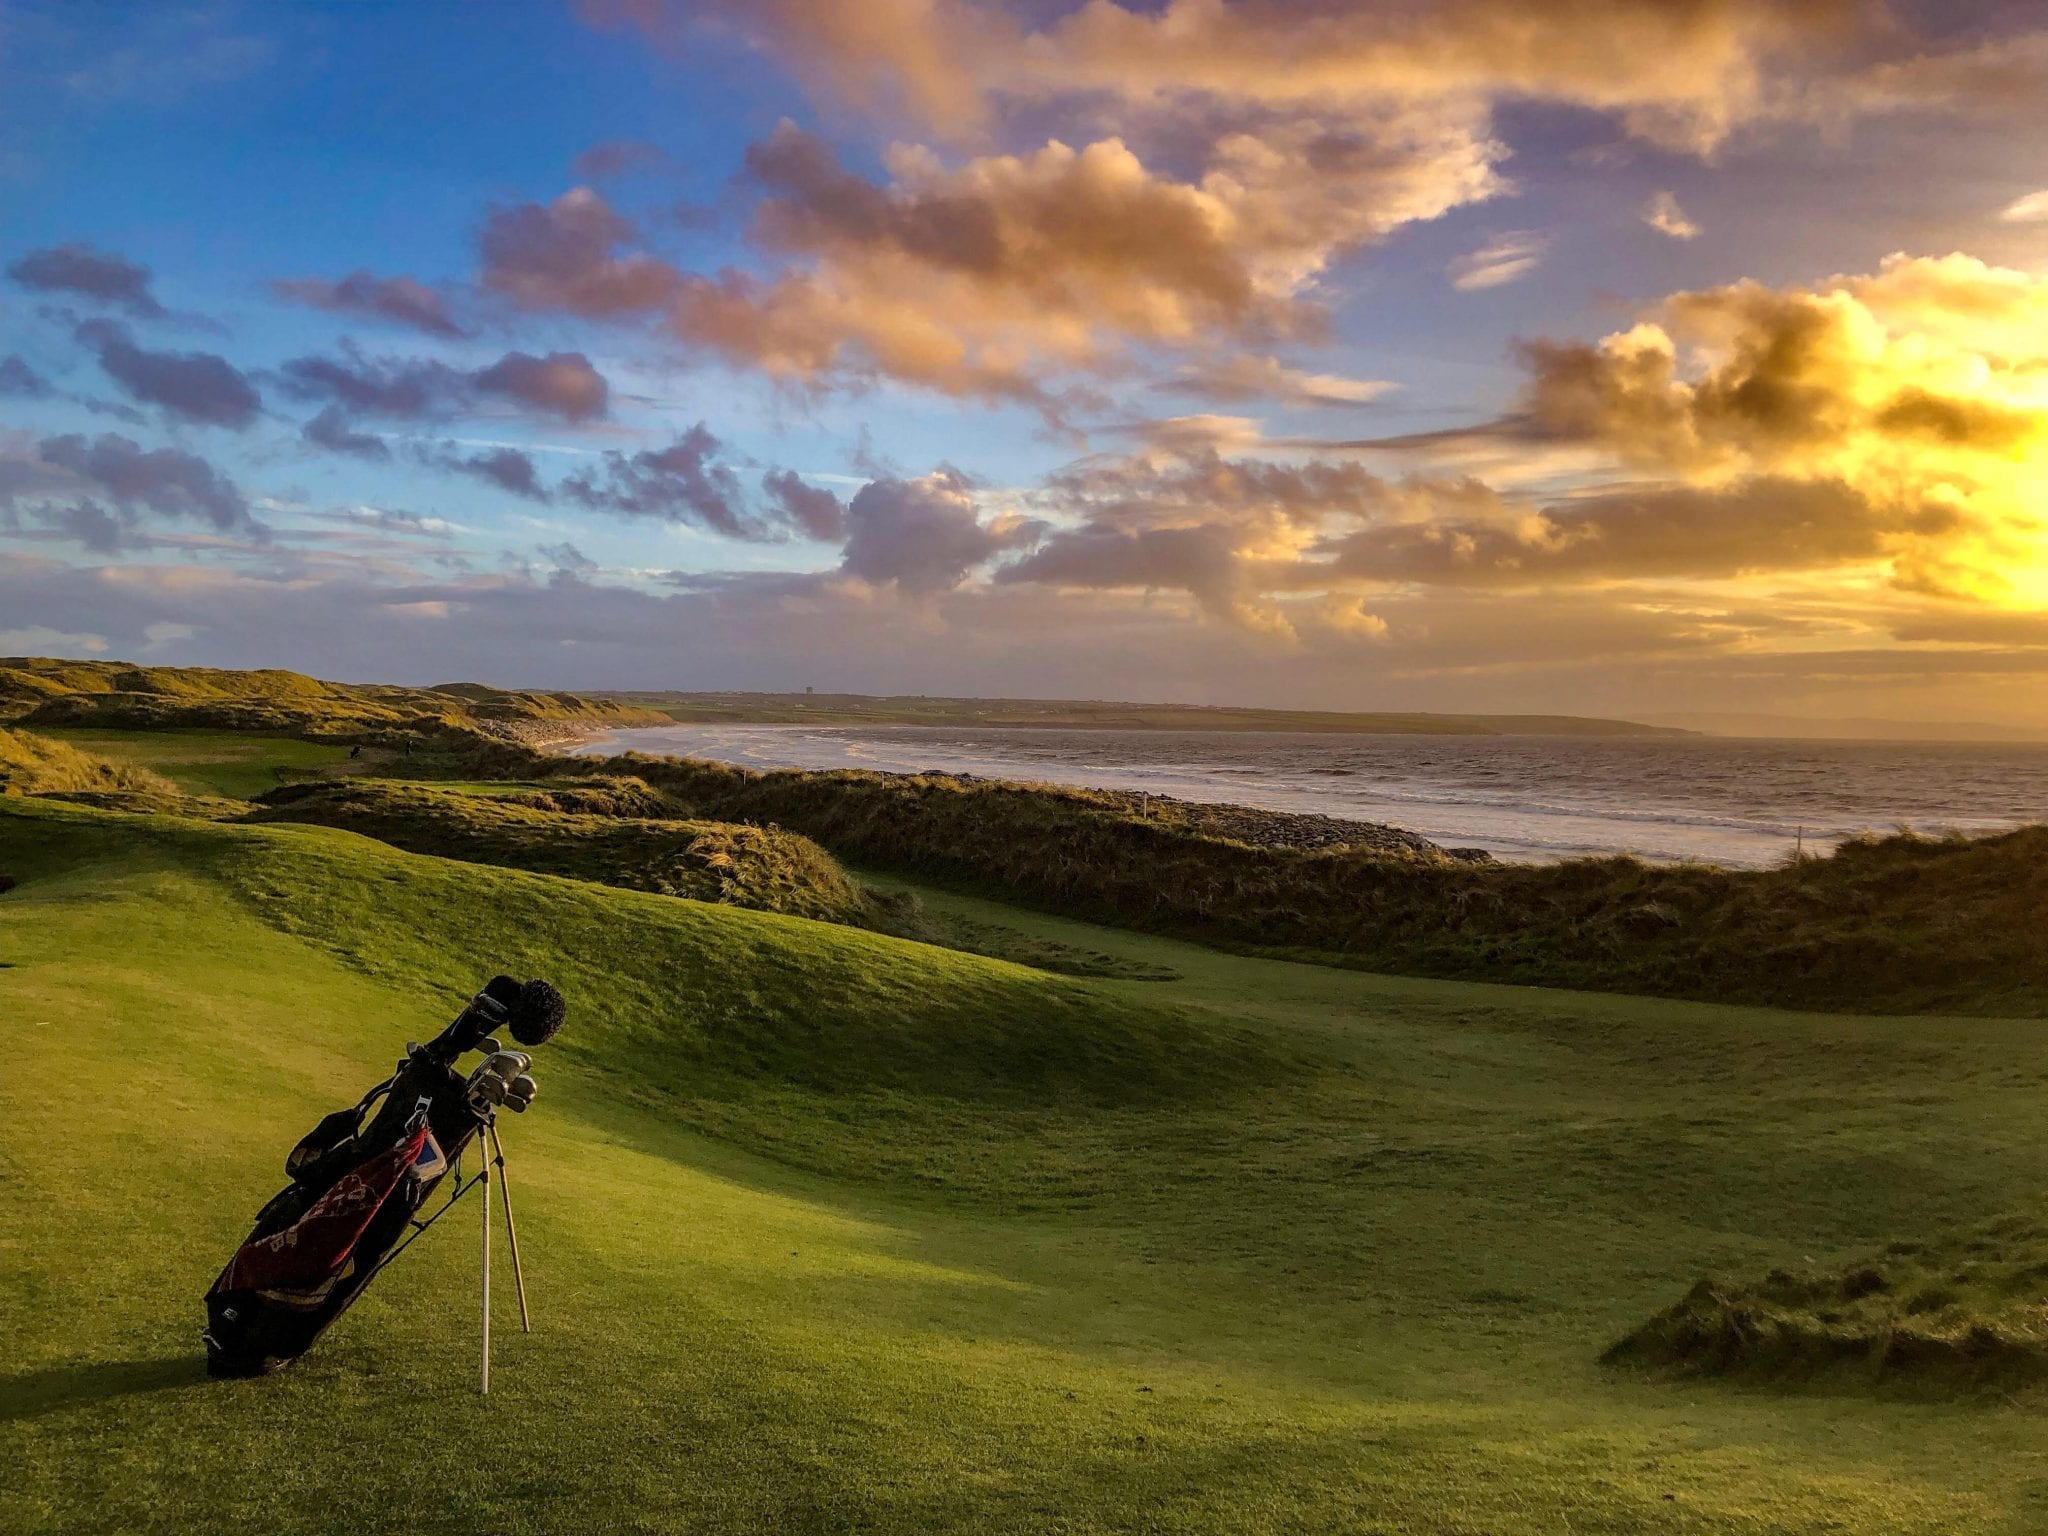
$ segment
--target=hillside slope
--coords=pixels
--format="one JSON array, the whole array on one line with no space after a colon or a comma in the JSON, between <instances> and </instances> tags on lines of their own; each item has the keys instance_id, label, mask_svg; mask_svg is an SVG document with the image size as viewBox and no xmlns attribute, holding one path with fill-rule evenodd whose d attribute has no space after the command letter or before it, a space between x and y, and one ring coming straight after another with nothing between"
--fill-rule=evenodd
<instances>
[{"instance_id":1,"label":"hillside slope","mask_svg":"<svg viewBox=\"0 0 2048 1536\"><path fill-rule=\"evenodd\" d=\"M118 662L0 656L0 720L35 725L73 725L281 732L310 739L378 741L478 732L514 740L546 741L570 730L609 725L660 722L666 718L631 705L586 699L573 694L512 691L456 683L429 689L331 683L283 670L230 671L205 668L147 667Z\"/></svg>"},{"instance_id":2,"label":"hillside slope","mask_svg":"<svg viewBox=\"0 0 2048 1536\"><path fill-rule=\"evenodd\" d=\"M1182 980L1089 986L841 928L409 855L323 828L217 826L0 802L0 1010L11 1054L0 1084L0 1528L25 1536L242 1529L272 1533L977 1532L1880 1533L1909 1536L2030 1529L2038 1414L1668 1387L1601 1373L1597 1351L1704 1272L1757 1272L1799 1254L1827 1263L2011 1209L2048 1177L2039 1137L2048 1049L2033 1026L1988 1021L1834 1019L1397 980L1240 958L929 897L1177 970ZM306 1127L362 1090L497 967L559 979L572 1000L570 1028L538 1057L541 1103L506 1129L537 1332L520 1336L504 1288L492 1398L475 1399L475 1209L430 1234L298 1368L270 1381L210 1384L199 1375L199 1295Z\"/></svg>"}]
</instances>

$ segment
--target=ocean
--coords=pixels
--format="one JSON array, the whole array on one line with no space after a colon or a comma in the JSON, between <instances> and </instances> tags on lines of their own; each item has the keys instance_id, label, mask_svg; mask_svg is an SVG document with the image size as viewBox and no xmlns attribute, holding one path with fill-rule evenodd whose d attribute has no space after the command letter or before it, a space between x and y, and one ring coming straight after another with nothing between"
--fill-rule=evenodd
<instances>
[{"instance_id":1,"label":"ocean","mask_svg":"<svg viewBox=\"0 0 2048 1536\"><path fill-rule=\"evenodd\" d=\"M893 772L936 771L1129 790L1394 824L1448 846L1485 848L1504 860L1541 861L1624 851L1657 861L1697 860L1757 868L1785 858L1802 839L1811 852L1858 833L1899 829L1985 831L2048 818L2048 744L1881 743L1688 737L1443 736L961 727L831 727L717 724L619 730L575 749L600 754L631 750L720 761L752 767L855 768Z\"/></svg>"}]
</instances>

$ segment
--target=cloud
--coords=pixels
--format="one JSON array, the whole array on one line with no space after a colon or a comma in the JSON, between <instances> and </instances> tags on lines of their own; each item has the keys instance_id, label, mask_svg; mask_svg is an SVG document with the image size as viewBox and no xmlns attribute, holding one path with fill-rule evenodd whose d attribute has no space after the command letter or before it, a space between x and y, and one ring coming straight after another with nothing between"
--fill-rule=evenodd
<instances>
[{"instance_id":1,"label":"cloud","mask_svg":"<svg viewBox=\"0 0 2048 1536\"><path fill-rule=\"evenodd\" d=\"M606 454L602 469L585 470L563 481L559 489L564 497L591 509L687 525L735 539L762 540L774 534L748 510L739 476L731 467L716 460L723 445L701 422L660 450Z\"/></svg>"},{"instance_id":2,"label":"cloud","mask_svg":"<svg viewBox=\"0 0 2048 1536\"><path fill-rule=\"evenodd\" d=\"M2022 462L2048 429L2048 407L2031 381L2048 365L2048 279L1954 255L1942 258L1889 257L1876 274L1836 276L1812 287L1775 289L1751 282L1673 295L1649 318L1592 346L1534 342L1521 349L1531 377L1524 408L1539 431L1552 438L1598 442L1638 464L1706 477L1767 471L1896 479L1953 470L1952 454Z\"/></svg>"},{"instance_id":3,"label":"cloud","mask_svg":"<svg viewBox=\"0 0 2048 1536\"><path fill-rule=\"evenodd\" d=\"M606 416L610 402L607 381L581 352L551 353L542 358L516 351L505 354L499 361L471 376L471 383L479 393L509 399L532 410L577 424Z\"/></svg>"},{"instance_id":4,"label":"cloud","mask_svg":"<svg viewBox=\"0 0 2048 1536\"><path fill-rule=\"evenodd\" d=\"M1486 245L1454 260L1446 270L1452 286L1459 291L1489 289L1515 281L1534 269L1548 244L1539 234L1523 231L1498 235Z\"/></svg>"},{"instance_id":5,"label":"cloud","mask_svg":"<svg viewBox=\"0 0 2048 1536\"><path fill-rule=\"evenodd\" d=\"M1087 460L1051 477L1035 501L1062 521L1029 556L1000 568L995 579L1007 583L1046 583L1070 589L1186 590L1208 614L1243 628L1277 630L1289 627L1270 601L1273 593L1331 584L1333 571L1304 564L1332 531L1387 514L1402 499L1399 491L1357 463L1323 460L1289 464L1253 458L1225 458L1212 444L1167 445L1125 460Z\"/></svg>"},{"instance_id":6,"label":"cloud","mask_svg":"<svg viewBox=\"0 0 2048 1536\"><path fill-rule=\"evenodd\" d=\"M577 156L571 166L572 172L579 180L590 181L611 179L640 170L656 168L666 163L667 157L659 147L644 140L612 139L594 145Z\"/></svg>"},{"instance_id":7,"label":"cloud","mask_svg":"<svg viewBox=\"0 0 2048 1536\"><path fill-rule=\"evenodd\" d=\"M2002 221L2012 223L2029 223L2048 222L2048 189L2026 194L2015 199L2004 207L1998 215Z\"/></svg>"},{"instance_id":8,"label":"cloud","mask_svg":"<svg viewBox=\"0 0 2048 1536\"><path fill-rule=\"evenodd\" d=\"M608 381L581 352L550 353L542 357L515 351L478 370L461 370L432 359L372 358L345 342L338 357L311 355L285 361L276 372L281 387L296 400L322 403L323 409L305 429L307 440L341 451L373 455L365 435L352 430L353 418L368 417L400 421L444 421L479 412L494 402L504 402L526 413L581 425L607 416L610 396Z\"/></svg>"},{"instance_id":9,"label":"cloud","mask_svg":"<svg viewBox=\"0 0 2048 1536\"><path fill-rule=\"evenodd\" d=\"M1021 104L1104 97L1130 107L1199 98L1278 108L1445 100L1545 100L1614 113L1637 136L1672 147L1709 150L1741 123L1781 112L1811 86L1892 56L1911 58L1924 50L1869 0L1692 0L1652 6L1625 0L1445 0L1425 6L1330 5L1326 0L1176 0L1145 6L1104 1L1056 10L960 0L884 0L852 9L827 0L582 0L585 17L600 25L639 27L663 42L677 42L692 24L727 26L788 61L813 88L880 115L909 116L953 137L972 137Z\"/></svg>"},{"instance_id":10,"label":"cloud","mask_svg":"<svg viewBox=\"0 0 2048 1536\"><path fill-rule=\"evenodd\" d=\"M310 355L285 361L277 371L285 392L300 401L322 401L351 413L400 420L425 419L454 414L469 391L469 376L436 360L371 358L345 341L339 359Z\"/></svg>"},{"instance_id":11,"label":"cloud","mask_svg":"<svg viewBox=\"0 0 2048 1536\"><path fill-rule=\"evenodd\" d=\"M1502 504L1490 521L1466 517L1375 524L1331 544L1336 571L1374 581L1478 588L1549 587L1555 584L1656 579L1710 580L1751 574L1837 568L1880 561L1893 554L1898 536L1940 538L1959 526L1955 512L1936 506L1875 505L1841 482L1760 478L1717 489L1671 486L1606 494L1525 511Z\"/></svg>"},{"instance_id":12,"label":"cloud","mask_svg":"<svg viewBox=\"0 0 2048 1536\"><path fill-rule=\"evenodd\" d=\"M823 542L837 542L845 536L845 508L833 492L810 484L790 470L769 470L762 477L762 491L782 521L805 537Z\"/></svg>"},{"instance_id":13,"label":"cloud","mask_svg":"<svg viewBox=\"0 0 2048 1536\"><path fill-rule=\"evenodd\" d=\"M150 269L81 241L33 251L7 266L7 275L17 283L38 291L69 293L104 304L119 307L140 318L160 318L166 313L149 291Z\"/></svg>"},{"instance_id":14,"label":"cloud","mask_svg":"<svg viewBox=\"0 0 2048 1536\"><path fill-rule=\"evenodd\" d=\"M530 310L561 310L593 319L608 319L660 309L681 285L679 272L648 254L614 255L617 248L637 238L633 222L614 212L594 190L578 186L548 205L526 204L495 207L489 211L480 237L481 285Z\"/></svg>"},{"instance_id":15,"label":"cloud","mask_svg":"<svg viewBox=\"0 0 2048 1536\"><path fill-rule=\"evenodd\" d=\"M885 379L959 397L1026 402L1058 420L1082 379L1122 377L1165 352L1315 340L1325 329L1321 283L1345 253L1507 189L1494 116L1504 104L1557 103L1609 114L1634 138L1705 156L1742 130L1840 124L1871 112L1976 111L1987 98L2015 104L2048 85L2048 30L2027 31L2017 15L1936 26L1874 0L1446 0L1424 5L1336 5L1327 0L1092 0L1079 6L964 0L581 0L585 19L685 49L698 29L738 35L783 61L815 92L897 129L929 131L948 147L894 143L880 179L850 170L814 138L786 124L748 153L748 176L760 197L750 237L781 266L688 273L648 255L622 256L632 229L584 190L521 215L572 253L522 282L494 278L531 305L602 314L662 313L673 336L730 362L806 388L858 388ZM1542 241L1519 233L1462 258L1450 275L1464 289L1523 278L1542 255ZM1696 227L1666 196L1645 217L1673 239Z\"/></svg>"},{"instance_id":16,"label":"cloud","mask_svg":"<svg viewBox=\"0 0 2048 1536\"><path fill-rule=\"evenodd\" d=\"M376 460L390 459L390 449L381 437L354 431L345 412L338 405L328 405L304 425L301 434L305 441L328 451L353 455Z\"/></svg>"},{"instance_id":17,"label":"cloud","mask_svg":"<svg viewBox=\"0 0 2048 1536\"><path fill-rule=\"evenodd\" d=\"M241 372L223 358L209 353L156 351L136 346L126 328L114 321L96 320L77 327L77 339L97 354L102 369L134 399L158 406L179 421L244 430L261 415L261 398Z\"/></svg>"},{"instance_id":18,"label":"cloud","mask_svg":"<svg viewBox=\"0 0 2048 1536\"><path fill-rule=\"evenodd\" d=\"M201 457L170 448L147 449L122 435L104 434L94 438L72 434L41 438L28 454L0 459L0 509L15 517L27 510L40 524L103 554L125 546L147 516L203 523L219 532L265 541L271 531L252 516L246 500L234 484Z\"/></svg>"},{"instance_id":19,"label":"cloud","mask_svg":"<svg viewBox=\"0 0 2048 1536\"><path fill-rule=\"evenodd\" d=\"M21 398L47 398L52 392L51 387L26 361L17 355L0 356L0 395Z\"/></svg>"},{"instance_id":20,"label":"cloud","mask_svg":"<svg viewBox=\"0 0 2048 1536\"><path fill-rule=\"evenodd\" d=\"M1106 138L1076 148L1055 139L1024 155L984 155L950 168L928 151L900 145L890 156L891 180L878 184L844 169L818 140L787 123L749 152L749 172L764 195L753 220L752 238L787 264L767 277L736 272L682 277L667 309L669 328L679 339L791 382L822 387L883 377L958 396L1023 400L1051 410L1050 377L1120 369L1131 346L1212 347L1220 336L1259 341L1320 334L1325 315L1305 291L1340 253L1494 190L1491 148L1435 116L1424 122L1388 121L1371 144L1337 144L1314 122L1290 122L1223 134L1201 148L1207 169L1191 181L1151 168L1122 139Z\"/></svg>"},{"instance_id":21,"label":"cloud","mask_svg":"<svg viewBox=\"0 0 2048 1536\"><path fill-rule=\"evenodd\" d=\"M314 514L354 525L371 528L384 532L426 539L445 540L458 530L457 526L440 518L394 509L363 505L344 508L332 513Z\"/></svg>"},{"instance_id":22,"label":"cloud","mask_svg":"<svg viewBox=\"0 0 2048 1536\"><path fill-rule=\"evenodd\" d=\"M1041 525L1011 516L984 521L964 477L943 469L918 479L873 481L857 492L845 510L846 540L840 571L871 585L892 584L906 593L927 594L956 588L968 574L1000 554L1027 545L1041 533Z\"/></svg>"},{"instance_id":23,"label":"cloud","mask_svg":"<svg viewBox=\"0 0 2048 1536\"><path fill-rule=\"evenodd\" d=\"M1686 241L1696 238L1701 232L1700 226L1688 217L1681 208L1675 195L1668 191L1659 191L1651 198L1642 213L1643 222L1652 229L1675 240Z\"/></svg>"},{"instance_id":24,"label":"cloud","mask_svg":"<svg viewBox=\"0 0 2048 1536\"><path fill-rule=\"evenodd\" d=\"M1291 368L1275 357L1235 354L1222 359L1186 367L1158 387L1228 404L1257 399L1303 407L1357 406L1372 403L1399 387L1387 381L1358 379Z\"/></svg>"},{"instance_id":25,"label":"cloud","mask_svg":"<svg viewBox=\"0 0 2048 1536\"><path fill-rule=\"evenodd\" d=\"M535 552L561 575L581 580L601 571L600 565L571 542L563 541L557 544L538 546Z\"/></svg>"},{"instance_id":26,"label":"cloud","mask_svg":"<svg viewBox=\"0 0 2048 1536\"><path fill-rule=\"evenodd\" d=\"M1634 326L1592 344L1533 341L1517 349L1530 378L1517 412L1480 428L1411 439L1409 450L1439 457L1490 440L1511 455L1577 454L1581 474L1653 477L1652 485L1735 492L1745 485L1838 485L1862 500L1866 526L1884 533L1888 578L1897 588L2004 605L2048 600L2048 566L2040 545L2040 460L2048 444L2048 401L2037 382L2048 372L2048 279L1957 255L1938 258L1889 257L1877 273L1844 275L1781 289L1750 282L1671 295ZM1763 542L1790 532L1761 525L1751 530Z\"/></svg>"},{"instance_id":27,"label":"cloud","mask_svg":"<svg viewBox=\"0 0 2048 1536\"><path fill-rule=\"evenodd\" d=\"M411 277L380 278L360 268L338 280L313 278L276 280L270 286L280 298L332 313L361 315L444 337L461 337L467 333L449 317L442 295Z\"/></svg>"},{"instance_id":28,"label":"cloud","mask_svg":"<svg viewBox=\"0 0 2048 1536\"><path fill-rule=\"evenodd\" d=\"M543 503L551 500L551 493L540 480L532 457L518 449L497 448L470 455L449 453L431 460L436 466L475 476L512 494Z\"/></svg>"}]
</instances>

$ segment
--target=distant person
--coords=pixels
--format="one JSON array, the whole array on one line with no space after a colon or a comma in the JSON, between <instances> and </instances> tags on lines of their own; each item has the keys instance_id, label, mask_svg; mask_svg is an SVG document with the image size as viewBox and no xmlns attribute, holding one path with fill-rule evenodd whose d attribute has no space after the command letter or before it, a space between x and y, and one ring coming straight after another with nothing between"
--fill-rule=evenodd
<instances>
[{"instance_id":1,"label":"distant person","mask_svg":"<svg viewBox=\"0 0 2048 1536\"><path fill-rule=\"evenodd\" d=\"M352 761L360 758L362 750L360 744L352 747L349 757Z\"/></svg>"}]
</instances>

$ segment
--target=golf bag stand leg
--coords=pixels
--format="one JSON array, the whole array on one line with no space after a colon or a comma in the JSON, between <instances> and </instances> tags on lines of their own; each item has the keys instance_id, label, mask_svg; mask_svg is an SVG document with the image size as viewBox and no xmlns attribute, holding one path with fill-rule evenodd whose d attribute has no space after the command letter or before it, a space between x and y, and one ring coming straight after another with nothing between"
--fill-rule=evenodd
<instances>
[{"instance_id":1,"label":"golf bag stand leg","mask_svg":"<svg viewBox=\"0 0 2048 1536\"><path fill-rule=\"evenodd\" d=\"M481 1313L481 1361L480 1394L488 1395L490 1376L490 1225L490 1165L487 1157L480 1176L485 1186L482 1191Z\"/></svg>"},{"instance_id":2,"label":"golf bag stand leg","mask_svg":"<svg viewBox=\"0 0 2048 1536\"><path fill-rule=\"evenodd\" d=\"M523 1332L531 1333L530 1316L525 1288L501 1137L494 1119L488 1127L505 1223L519 1306Z\"/></svg>"}]
</instances>

